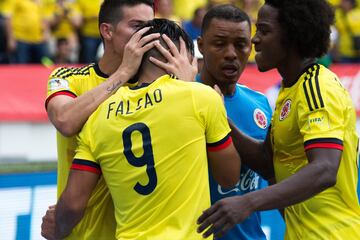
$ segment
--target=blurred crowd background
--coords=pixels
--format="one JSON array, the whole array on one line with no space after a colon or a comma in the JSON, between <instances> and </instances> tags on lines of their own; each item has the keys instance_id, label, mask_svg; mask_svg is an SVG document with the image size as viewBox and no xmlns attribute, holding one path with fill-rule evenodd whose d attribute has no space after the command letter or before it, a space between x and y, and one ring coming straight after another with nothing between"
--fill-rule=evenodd
<instances>
[{"instance_id":1,"label":"blurred crowd background","mask_svg":"<svg viewBox=\"0 0 360 240\"><path fill-rule=\"evenodd\" d=\"M102 53L102 44L98 29L97 16L102 0L0 0L0 64L17 64L40 63L45 65L56 64L90 63L96 61ZM336 21L332 30L332 42L330 52L321 60L326 66L333 62L340 63L360 63L360 0L329 0L336 10ZM264 0L155 0L155 9L156 17L168 18L178 22L194 40L200 35L202 19L209 7L216 4L223 4L228 3L236 5L248 13L254 25L256 21L257 12ZM250 57L250 62L254 62L254 52ZM252 32L257 31L253 25Z\"/></svg>"}]
</instances>

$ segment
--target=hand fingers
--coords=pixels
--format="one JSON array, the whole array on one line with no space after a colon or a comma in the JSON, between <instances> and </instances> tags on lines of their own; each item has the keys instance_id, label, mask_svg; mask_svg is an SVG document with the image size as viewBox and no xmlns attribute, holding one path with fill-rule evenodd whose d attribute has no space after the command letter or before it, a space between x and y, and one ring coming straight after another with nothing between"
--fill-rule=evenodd
<instances>
[{"instance_id":1,"label":"hand fingers","mask_svg":"<svg viewBox=\"0 0 360 240\"><path fill-rule=\"evenodd\" d=\"M216 211L218 207L218 206L216 203L209 208L207 210L203 211L202 215L198 218L197 223L197 224L201 224L202 222Z\"/></svg>"},{"instance_id":2,"label":"hand fingers","mask_svg":"<svg viewBox=\"0 0 360 240\"><path fill-rule=\"evenodd\" d=\"M223 92L222 94L220 87L219 89L218 85L215 84L214 87L215 91L219 94L222 99L223 103L224 101L224 97Z\"/></svg>"},{"instance_id":3,"label":"hand fingers","mask_svg":"<svg viewBox=\"0 0 360 240\"><path fill-rule=\"evenodd\" d=\"M220 211L214 211L216 212L206 213L204 212L202 216L199 218L198 223L200 225L197 229L197 230L199 233L204 231L206 229L211 225L222 219L220 218L222 217L219 212ZM206 217L202 217L204 216L205 213L206 215ZM212 207L217 205L216 204L212 206ZM212 209L211 208L207 210L207 211ZM200 224L199 222L200 219Z\"/></svg>"},{"instance_id":4,"label":"hand fingers","mask_svg":"<svg viewBox=\"0 0 360 240\"><path fill-rule=\"evenodd\" d=\"M143 34L147 32L150 28L151 27L145 27L139 30L140 31L135 32L129 41L134 41L138 42L142 37Z\"/></svg>"},{"instance_id":5,"label":"hand fingers","mask_svg":"<svg viewBox=\"0 0 360 240\"><path fill-rule=\"evenodd\" d=\"M141 49L142 54L143 54L152 48L156 46L156 44L159 44L159 40L157 40L152 42L151 42L143 46Z\"/></svg>"},{"instance_id":6,"label":"hand fingers","mask_svg":"<svg viewBox=\"0 0 360 240\"><path fill-rule=\"evenodd\" d=\"M170 51L175 58L177 58L179 55L179 51L176 46L170 38L164 34L163 33L162 37L168 46L170 50Z\"/></svg>"},{"instance_id":7,"label":"hand fingers","mask_svg":"<svg viewBox=\"0 0 360 240\"><path fill-rule=\"evenodd\" d=\"M153 57L150 57L149 59L152 63L168 72L169 71L165 70L169 68L169 65L168 64L161 61Z\"/></svg>"},{"instance_id":8,"label":"hand fingers","mask_svg":"<svg viewBox=\"0 0 360 240\"><path fill-rule=\"evenodd\" d=\"M211 227L203 234L203 237L206 238L210 236L211 234L215 234L219 232L221 232L222 229L224 224L226 223L226 220L224 218L220 218L220 219L213 223Z\"/></svg>"},{"instance_id":9,"label":"hand fingers","mask_svg":"<svg viewBox=\"0 0 360 240\"><path fill-rule=\"evenodd\" d=\"M180 36L180 55L185 56L187 56L187 51L186 46L184 41Z\"/></svg>"},{"instance_id":10,"label":"hand fingers","mask_svg":"<svg viewBox=\"0 0 360 240\"><path fill-rule=\"evenodd\" d=\"M56 204L52 205L51 205L47 208L50 210L55 209L56 208Z\"/></svg>"},{"instance_id":11,"label":"hand fingers","mask_svg":"<svg viewBox=\"0 0 360 240\"><path fill-rule=\"evenodd\" d=\"M170 52L166 49L159 43L155 44L156 47L159 51L167 60L168 61L170 62L171 61L173 57Z\"/></svg>"},{"instance_id":12,"label":"hand fingers","mask_svg":"<svg viewBox=\"0 0 360 240\"><path fill-rule=\"evenodd\" d=\"M198 60L197 62L198 59L194 56L192 60L192 61L191 65L195 68L198 69Z\"/></svg>"},{"instance_id":13,"label":"hand fingers","mask_svg":"<svg viewBox=\"0 0 360 240\"><path fill-rule=\"evenodd\" d=\"M228 231L233 227L230 223L226 223L221 229L214 234L215 238L220 238L224 235L225 235L227 231Z\"/></svg>"},{"instance_id":14,"label":"hand fingers","mask_svg":"<svg viewBox=\"0 0 360 240\"><path fill-rule=\"evenodd\" d=\"M152 34L151 34L141 38L138 43L139 43L139 44L141 47L150 42L154 40L159 38L160 36L160 34L158 33L154 33Z\"/></svg>"},{"instance_id":15,"label":"hand fingers","mask_svg":"<svg viewBox=\"0 0 360 240\"><path fill-rule=\"evenodd\" d=\"M219 86L215 84L214 86L214 90L220 95L222 95L222 93L219 87L217 87Z\"/></svg>"}]
</instances>

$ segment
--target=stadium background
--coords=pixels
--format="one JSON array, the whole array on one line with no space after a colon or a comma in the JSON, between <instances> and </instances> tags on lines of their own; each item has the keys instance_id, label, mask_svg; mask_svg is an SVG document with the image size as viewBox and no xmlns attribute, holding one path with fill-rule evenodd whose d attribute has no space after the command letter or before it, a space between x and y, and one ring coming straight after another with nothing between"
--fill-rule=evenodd
<instances>
[{"instance_id":1,"label":"stadium background","mask_svg":"<svg viewBox=\"0 0 360 240\"><path fill-rule=\"evenodd\" d=\"M49 122L47 118L44 106L44 101L46 94L46 85L47 77L53 67L47 67L39 65L0 65L0 87L1 91L0 98L0 240L30 240L41 239L40 232L41 218L49 205L56 202L56 151L55 130ZM259 73L254 65L249 65L242 76L239 82L249 86L268 95L271 102L275 99L280 77L276 71L265 73ZM340 77L344 85L350 92L357 110L358 120L358 129L360 129L360 65L336 64L331 67ZM263 215L263 227L269 238L273 240L282 239L284 229L284 225L277 211L265 211Z\"/></svg>"}]
</instances>

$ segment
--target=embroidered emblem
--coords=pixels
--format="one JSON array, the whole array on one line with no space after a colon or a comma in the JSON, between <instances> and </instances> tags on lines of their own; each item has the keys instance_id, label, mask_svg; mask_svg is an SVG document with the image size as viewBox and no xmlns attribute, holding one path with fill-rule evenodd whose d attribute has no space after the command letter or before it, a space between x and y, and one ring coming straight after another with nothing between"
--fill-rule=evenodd
<instances>
[{"instance_id":1,"label":"embroidered emblem","mask_svg":"<svg viewBox=\"0 0 360 240\"><path fill-rule=\"evenodd\" d=\"M266 116L264 112L261 110L257 108L254 110L253 117L255 122L257 126L261 128L261 129L265 129L268 125L268 121Z\"/></svg>"},{"instance_id":2,"label":"embroidered emblem","mask_svg":"<svg viewBox=\"0 0 360 240\"><path fill-rule=\"evenodd\" d=\"M281 122L283 120L289 115L291 108L291 100L289 99L287 100L286 100L281 110L279 118Z\"/></svg>"}]
</instances>

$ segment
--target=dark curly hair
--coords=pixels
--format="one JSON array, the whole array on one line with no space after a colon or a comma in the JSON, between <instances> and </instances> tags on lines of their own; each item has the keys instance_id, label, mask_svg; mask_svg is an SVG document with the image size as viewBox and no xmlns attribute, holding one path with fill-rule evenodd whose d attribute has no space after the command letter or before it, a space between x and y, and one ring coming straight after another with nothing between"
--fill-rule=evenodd
<instances>
[{"instance_id":1,"label":"dark curly hair","mask_svg":"<svg viewBox=\"0 0 360 240\"><path fill-rule=\"evenodd\" d=\"M301 57L306 58L316 57L318 58L327 53L330 43L330 34L331 30L330 27L334 22L334 11L333 9L326 0L265 0L265 4L269 5L279 10L278 20L280 25L285 32L288 43L296 48Z\"/></svg>"}]
</instances>

